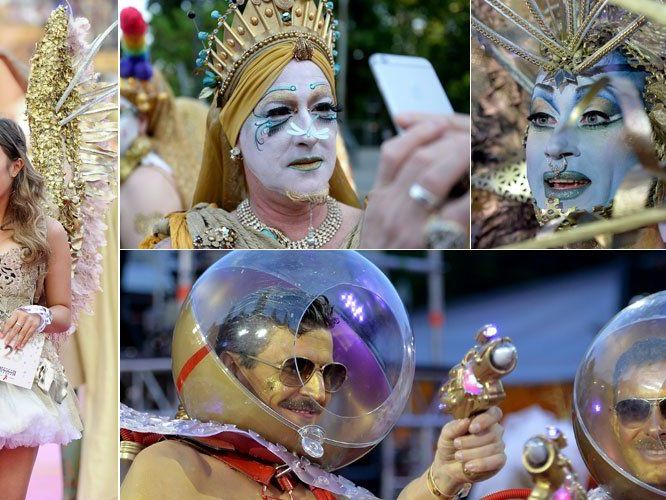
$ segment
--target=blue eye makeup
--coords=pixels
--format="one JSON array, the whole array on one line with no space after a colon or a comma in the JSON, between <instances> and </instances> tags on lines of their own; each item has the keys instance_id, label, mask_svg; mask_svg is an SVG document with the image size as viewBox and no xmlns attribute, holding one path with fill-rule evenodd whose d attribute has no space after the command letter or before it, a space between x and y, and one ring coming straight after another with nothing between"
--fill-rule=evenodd
<instances>
[{"instance_id":1,"label":"blue eye makeup","mask_svg":"<svg viewBox=\"0 0 666 500\"><path fill-rule=\"evenodd\" d=\"M291 113L286 116L282 116L278 118L266 117L258 117L266 119L255 122L255 146L260 152L265 141L263 135L270 137L274 135L281 130L286 123L291 117Z\"/></svg>"}]
</instances>

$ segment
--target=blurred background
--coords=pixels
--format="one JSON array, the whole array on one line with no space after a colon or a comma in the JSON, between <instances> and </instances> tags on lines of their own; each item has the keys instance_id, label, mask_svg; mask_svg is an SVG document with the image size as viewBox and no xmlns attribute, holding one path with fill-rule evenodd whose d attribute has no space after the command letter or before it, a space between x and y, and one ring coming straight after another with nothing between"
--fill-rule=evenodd
<instances>
[{"instance_id":1,"label":"blurred background","mask_svg":"<svg viewBox=\"0 0 666 500\"><path fill-rule=\"evenodd\" d=\"M394 431L369 455L338 472L384 499L396 498L401 488L430 465L437 437L446 418L437 412L437 390L451 367L460 361L472 344L475 332L486 323L495 323L502 334L513 339L519 353L518 368L504 381L508 396L504 404L508 463L497 477L476 486L469 498L473 500L493 491L511 487L531 487L531 481L520 464L522 446L531 436L544 432L546 425L558 425L569 438L569 447L565 449L585 485L587 473L575 446L570 422L572 387L576 369L597 332L613 315L638 297L661 290L666 280L666 254L658 252L468 252L396 252L370 251L362 253L385 272L400 294L410 316L416 347L416 376L410 400ZM170 367L171 332L181 304L197 277L225 252L207 251L153 252L129 251L121 252L121 289L120 310L121 338L120 389L121 401L137 409L173 416L178 405Z\"/></svg>"},{"instance_id":2,"label":"blurred background","mask_svg":"<svg viewBox=\"0 0 666 500\"><path fill-rule=\"evenodd\" d=\"M455 110L462 113L469 113L469 0L345 0L335 1L335 14L340 23L341 36L337 46L339 63L341 70L337 80L337 90L339 101L344 107L341 126L360 196L364 197L372 186L378 159L378 147L381 142L395 133L367 61L373 53L381 52L425 57L431 62ZM150 22L152 39L151 55L154 63L166 76L176 94L197 97L202 87L200 77L194 75L195 60L202 46L196 37L197 30L186 14L191 10L197 14L196 21L200 30L211 31L214 22L209 15L215 8L223 12L226 2L218 0L119 0L119 7L133 6L139 8Z\"/></svg>"},{"instance_id":3,"label":"blurred background","mask_svg":"<svg viewBox=\"0 0 666 500\"><path fill-rule=\"evenodd\" d=\"M28 492L27 500L92 499L109 499L117 497L117 441L116 436L117 412L115 375L117 371L117 291L116 284L117 240L114 236L116 226L115 213L117 209L114 204L110 209L108 218L107 247L100 249L106 273L102 278L103 293L98 294L95 304L95 316L83 315L77 333L69 338L60 353L70 384L77 390L85 428L83 440L75 441L66 447L51 444L40 447ZM59 6L69 4L75 17L86 17L90 22L89 42L117 20L117 5L115 1L81 0L58 1L38 0L0 0L0 115L18 121L29 139L29 133L25 111L25 96L30 68L30 61L37 43L43 35L43 27L52 10ZM115 82L118 78L118 35L115 29L105 40L93 63L102 81Z\"/></svg>"}]
</instances>

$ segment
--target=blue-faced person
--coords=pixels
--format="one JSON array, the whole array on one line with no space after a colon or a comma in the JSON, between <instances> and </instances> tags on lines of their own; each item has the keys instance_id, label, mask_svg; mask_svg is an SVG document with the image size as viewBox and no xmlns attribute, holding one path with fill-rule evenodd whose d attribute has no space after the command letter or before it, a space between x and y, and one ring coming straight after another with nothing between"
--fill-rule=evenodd
<instances>
[{"instance_id":1,"label":"blue-faced person","mask_svg":"<svg viewBox=\"0 0 666 500\"><path fill-rule=\"evenodd\" d=\"M605 247L663 248L665 242L655 223L646 222L646 209L663 206L666 188L655 164L666 160L666 122L663 74L666 69L663 28L650 19L610 3L555 0L544 11L542 2L530 2L523 16L510 7L516 2L508 0L484 0L473 9L472 26L486 43L498 46L490 54L509 70L509 75L529 93L528 122L524 140L526 171L514 161L514 151L505 151L507 164L480 174L473 181L476 188L493 193L510 202L532 202L536 220L544 232L572 229L579 224L601 219L621 219L631 214L636 216L631 226L619 232L619 221L606 225L607 232L586 237L583 231L556 238L565 246L592 248ZM479 214L483 244L511 242L538 231L527 213L523 219L502 215L516 231L509 234L495 222L502 209L481 203L485 207ZM516 214L523 208L516 206L509 211ZM485 3L490 8L484 11L479 6Z\"/></svg>"},{"instance_id":2,"label":"blue-faced person","mask_svg":"<svg viewBox=\"0 0 666 500\"><path fill-rule=\"evenodd\" d=\"M590 211L611 205L616 194L626 175L639 162L630 144L625 140L623 111L611 85L607 86L597 93L585 108L574 127L563 127L572 112L599 79L610 76L626 79L631 82L642 96L644 91L647 73L629 64L626 57L619 49L609 54L589 69L576 75L561 71L551 75L541 71L536 81L529 108L529 125L526 142L527 175L530 189L537 207L544 210L555 199L560 201L562 210L572 209Z\"/></svg>"}]
</instances>

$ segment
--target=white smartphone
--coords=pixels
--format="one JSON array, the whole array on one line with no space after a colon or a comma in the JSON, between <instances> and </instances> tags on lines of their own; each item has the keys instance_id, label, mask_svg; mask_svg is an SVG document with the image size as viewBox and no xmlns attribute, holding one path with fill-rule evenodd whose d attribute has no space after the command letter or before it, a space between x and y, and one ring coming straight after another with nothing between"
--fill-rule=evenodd
<instances>
[{"instance_id":1,"label":"white smartphone","mask_svg":"<svg viewBox=\"0 0 666 500\"><path fill-rule=\"evenodd\" d=\"M453 113L453 109L432 65L426 58L378 53L372 55L369 60L371 70L385 102L396 129L401 130L395 123L395 117L402 113L409 112L416 112L447 115Z\"/></svg>"}]
</instances>

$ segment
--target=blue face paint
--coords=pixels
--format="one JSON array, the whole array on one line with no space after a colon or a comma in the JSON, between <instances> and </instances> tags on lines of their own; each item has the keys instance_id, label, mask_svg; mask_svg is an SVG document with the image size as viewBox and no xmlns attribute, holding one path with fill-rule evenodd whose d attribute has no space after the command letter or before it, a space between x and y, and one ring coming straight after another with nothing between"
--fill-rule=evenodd
<instances>
[{"instance_id":1,"label":"blue face paint","mask_svg":"<svg viewBox=\"0 0 666 500\"><path fill-rule=\"evenodd\" d=\"M606 74L630 80L642 95L645 85L646 73L631 67L626 58L620 51L615 51L604 58L586 72L576 75L577 83L569 83L558 88L542 73L534 87L530 108L530 123L526 144L527 173L529 186L538 207L544 209L548 206L548 195L559 199L564 210L571 208L590 210L599 206L608 206L613 200L620 185L637 160L630 145L625 142L621 107L612 87L605 88L592 98L579 119L576 128L558 131L558 126L584 97L594 83Z\"/></svg>"}]
</instances>

